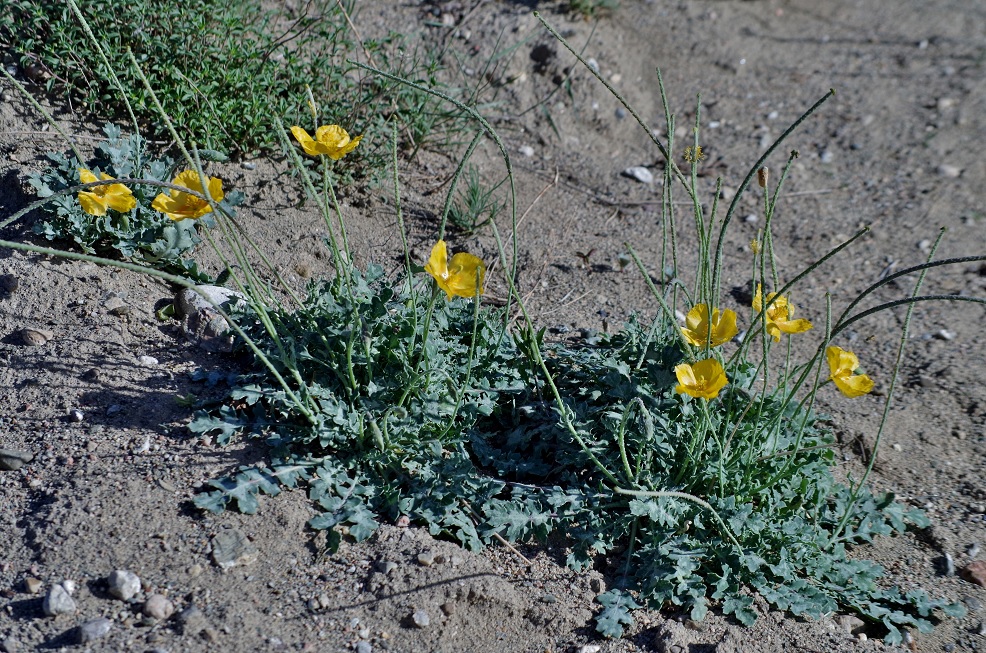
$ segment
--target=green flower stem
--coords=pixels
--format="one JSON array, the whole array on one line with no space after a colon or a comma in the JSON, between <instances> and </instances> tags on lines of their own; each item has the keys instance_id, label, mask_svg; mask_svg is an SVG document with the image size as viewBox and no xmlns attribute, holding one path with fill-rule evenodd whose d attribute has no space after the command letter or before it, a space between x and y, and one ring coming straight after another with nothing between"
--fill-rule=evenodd
<instances>
[{"instance_id":1,"label":"green flower stem","mask_svg":"<svg viewBox=\"0 0 986 653\"><path fill-rule=\"evenodd\" d=\"M351 294L349 268L343 264L342 259L335 236L330 217L330 209L324 194L320 195L316 189L300 156L297 151L292 145L282 122L279 118L275 117L274 122L280 138L283 150L291 161L298 176L301 180L308 196L318 205L327 231L329 244L333 259L333 264L337 273L344 278Z\"/></svg>"},{"instance_id":2,"label":"green flower stem","mask_svg":"<svg viewBox=\"0 0 986 653\"><path fill-rule=\"evenodd\" d=\"M393 131L391 143L392 163L394 178L395 208L405 261L407 288L408 293L411 299L412 305L416 305L416 293L413 281L409 246L406 227L402 210L397 152L397 125L393 122L392 127ZM413 352L414 337L416 336L417 322L417 313L413 311L412 316L415 332L412 336L408 350L409 354Z\"/></svg>"},{"instance_id":3,"label":"green flower stem","mask_svg":"<svg viewBox=\"0 0 986 653\"><path fill-rule=\"evenodd\" d=\"M343 250L345 254L347 263L352 266L352 253L349 245L347 232L341 209L337 199L331 180L329 158L325 155L320 155L323 173L323 194L330 199L339 224L341 234L343 243Z\"/></svg>"},{"instance_id":4,"label":"green flower stem","mask_svg":"<svg viewBox=\"0 0 986 653\"><path fill-rule=\"evenodd\" d=\"M864 486L874 466L884 430L887 421L902 363L914 307L928 270L922 270L917 279L910 299L901 331L901 337L899 342L897 355L890 381L879 426L865 472L852 491L846 505L846 509L839 523L833 532L829 542L830 546L836 542L851 517L860 492ZM944 235L944 228L939 234L928 255L928 262L932 259ZM839 331L837 329L833 331L833 337ZM849 324L843 323L842 329ZM980 300L981 303L986 303L986 300Z\"/></svg>"},{"instance_id":5,"label":"green flower stem","mask_svg":"<svg viewBox=\"0 0 986 653\"><path fill-rule=\"evenodd\" d=\"M466 165L485 133L482 129L476 135L467 148L465 153L462 157L451 179L449 189L446 196L442 214L439 225L438 236L439 240L444 240L448 216L450 212L454 197L454 192Z\"/></svg>"},{"instance_id":6,"label":"green flower stem","mask_svg":"<svg viewBox=\"0 0 986 653\"><path fill-rule=\"evenodd\" d=\"M753 323L762 322L755 328L751 328L738 349L730 358L727 363L727 367L733 363L736 359L745 353L746 348L753 339L762 332L766 333L762 320L761 313L765 315L770 306L780 297L785 295L790 288L809 275L826 261L833 257L870 231L869 227L864 227L846 241L834 248L807 267L779 290L771 301L762 301L762 309L754 318ZM986 257L979 257L985 261Z\"/></svg>"},{"instance_id":7,"label":"green flower stem","mask_svg":"<svg viewBox=\"0 0 986 653\"><path fill-rule=\"evenodd\" d=\"M833 330L833 338L854 323L871 315L884 310L904 305L912 305L920 302L931 301L959 301L986 304L986 298L974 297L959 295L938 294L932 295L914 296L884 303L863 311L848 318L839 323Z\"/></svg>"},{"instance_id":8,"label":"green flower stem","mask_svg":"<svg viewBox=\"0 0 986 653\"><path fill-rule=\"evenodd\" d=\"M640 259L633 248L629 243L624 243L624 245L633 259L644 280L652 294L659 303L665 315L672 325L676 325L674 329L682 345L682 349L689 361L695 362L695 355L687 339L681 329L677 327L677 320L671 306L669 306L655 286Z\"/></svg>"},{"instance_id":9,"label":"green flower stem","mask_svg":"<svg viewBox=\"0 0 986 653\"><path fill-rule=\"evenodd\" d=\"M473 298L474 309L473 314L473 325L469 350L466 367L466 376L460 388L456 393L456 402L449 420L449 424L443 432L442 437L448 434L453 427L464 398L470 384L475 355L478 330L480 302L480 296L479 292L480 284L480 270L477 268L475 283L475 294Z\"/></svg>"},{"instance_id":10,"label":"green flower stem","mask_svg":"<svg viewBox=\"0 0 986 653\"><path fill-rule=\"evenodd\" d=\"M422 329L422 337L421 346L418 357L413 366L413 370L417 372L421 365L425 363L425 369L424 373L425 379L425 389L428 385L428 373L430 361L426 357L427 344L434 310L440 291L436 281L432 286L432 292L426 312ZM404 405L402 401L399 405Z\"/></svg>"},{"instance_id":11,"label":"green flower stem","mask_svg":"<svg viewBox=\"0 0 986 653\"><path fill-rule=\"evenodd\" d=\"M45 118L46 122L62 136L75 155L81 165L85 160L72 139L60 126L43 106L11 75L7 71L5 66L0 66L0 74L10 82L32 106L41 115Z\"/></svg>"},{"instance_id":12,"label":"green flower stem","mask_svg":"<svg viewBox=\"0 0 986 653\"><path fill-rule=\"evenodd\" d=\"M315 416L296 395L280 374L273 364L222 307L209 298L188 279L136 264L112 260L86 254L65 251L5 240L0 240L0 247L82 261L123 269L159 278L173 284L195 291L210 303L217 312L224 317L231 327L244 341L251 350L271 373L288 396L307 420L314 425L318 422Z\"/></svg>"}]
</instances>

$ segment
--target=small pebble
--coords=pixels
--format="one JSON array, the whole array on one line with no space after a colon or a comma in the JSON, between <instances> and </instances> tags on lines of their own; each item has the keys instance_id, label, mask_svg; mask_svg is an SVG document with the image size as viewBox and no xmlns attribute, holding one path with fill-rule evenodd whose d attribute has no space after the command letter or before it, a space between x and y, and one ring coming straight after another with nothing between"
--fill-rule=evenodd
<instances>
[{"instance_id":1,"label":"small pebble","mask_svg":"<svg viewBox=\"0 0 986 653\"><path fill-rule=\"evenodd\" d=\"M955 566L954 561L952 557L949 553L945 553L944 558L944 572L946 576L951 576L955 575Z\"/></svg>"},{"instance_id":2,"label":"small pebble","mask_svg":"<svg viewBox=\"0 0 986 653\"><path fill-rule=\"evenodd\" d=\"M934 338L935 337L942 340L949 341L953 340L956 336L955 332L946 329L942 329L934 334Z\"/></svg>"},{"instance_id":3,"label":"small pebble","mask_svg":"<svg viewBox=\"0 0 986 653\"><path fill-rule=\"evenodd\" d=\"M117 316L123 316L129 314L131 311L131 307L126 301L119 297L111 297L104 302L104 307L109 314Z\"/></svg>"},{"instance_id":4,"label":"small pebble","mask_svg":"<svg viewBox=\"0 0 986 653\"><path fill-rule=\"evenodd\" d=\"M749 214L743 218L742 222L749 224L753 224L757 223L759 219L756 214Z\"/></svg>"},{"instance_id":5,"label":"small pebble","mask_svg":"<svg viewBox=\"0 0 986 653\"><path fill-rule=\"evenodd\" d=\"M373 647L368 641L357 641L356 648L357 653L372 653Z\"/></svg>"},{"instance_id":6,"label":"small pebble","mask_svg":"<svg viewBox=\"0 0 986 653\"><path fill-rule=\"evenodd\" d=\"M942 176L948 178L958 178L962 174L962 170L954 165L947 164L943 164L938 167L937 172Z\"/></svg>"},{"instance_id":7,"label":"small pebble","mask_svg":"<svg viewBox=\"0 0 986 653\"><path fill-rule=\"evenodd\" d=\"M189 568L187 572L189 576L193 578L197 577L202 574L203 570L202 566L198 564L194 564Z\"/></svg>"},{"instance_id":8,"label":"small pebble","mask_svg":"<svg viewBox=\"0 0 986 653\"><path fill-rule=\"evenodd\" d=\"M256 168L256 164L252 162L241 162L241 167L247 170L255 170Z\"/></svg>"},{"instance_id":9,"label":"small pebble","mask_svg":"<svg viewBox=\"0 0 986 653\"><path fill-rule=\"evenodd\" d=\"M30 594L37 594L40 592L43 585L42 581L36 578L32 577L26 577L24 580L24 584L26 591Z\"/></svg>"},{"instance_id":10,"label":"small pebble","mask_svg":"<svg viewBox=\"0 0 986 653\"><path fill-rule=\"evenodd\" d=\"M412 619L414 624L419 628L427 628L430 624L430 618L426 611L420 610L416 610L412 615Z\"/></svg>"},{"instance_id":11,"label":"small pebble","mask_svg":"<svg viewBox=\"0 0 986 653\"><path fill-rule=\"evenodd\" d=\"M771 111L771 112L766 115L768 116L766 116L768 120L774 120L778 119L779 115L779 112L775 111Z\"/></svg>"},{"instance_id":12,"label":"small pebble","mask_svg":"<svg viewBox=\"0 0 986 653\"><path fill-rule=\"evenodd\" d=\"M831 163L834 159L834 154L830 151L827 150L822 152L819 156L821 162L825 164Z\"/></svg>"},{"instance_id":13,"label":"small pebble","mask_svg":"<svg viewBox=\"0 0 986 653\"><path fill-rule=\"evenodd\" d=\"M986 561L973 561L960 570L960 576L967 581L978 585L981 587L986 587Z\"/></svg>"},{"instance_id":14,"label":"small pebble","mask_svg":"<svg viewBox=\"0 0 986 653\"><path fill-rule=\"evenodd\" d=\"M429 552L423 552L417 556L417 560L420 565L427 567L433 565L435 561L435 557L433 553Z\"/></svg>"},{"instance_id":15,"label":"small pebble","mask_svg":"<svg viewBox=\"0 0 986 653\"><path fill-rule=\"evenodd\" d=\"M625 119L628 115L626 110L622 107L618 107L614 113L615 117L619 120ZM618 83L619 76L614 74L612 78L613 83Z\"/></svg>"},{"instance_id":16,"label":"small pebble","mask_svg":"<svg viewBox=\"0 0 986 653\"><path fill-rule=\"evenodd\" d=\"M598 653L601 649L600 645L590 644L586 644L578 649L578 653Z\"/></svg>"},{"instance_id":17,"label":"small pebble","mask_svg":"<svg viewBox=\"0 0 986 653\"><path fill-rule=\"evenodd\" d=\"M236 529L226 529L218 533L212 540L212 558L216 565L223 569L227 569L237 566L245 566L256 562L259 556L259 551L246 537L243 533Z\"/></svg>"},{"instance_id":18,"label":"small pebble","mask_svg":"<svg viewBox=\"0 0 986 653\"><path fill-rule=\"evenodd\" d=\"M65 589L60 585L54 585L49 590L43 602L42 607L45 614L49 616L56 616L64 614L72 614L76 612L77 608L76 603Z\"/></svg>"},{"instance_id":19,"label":"small pebble","mask_svg":"<svg viewBox=\"0 0 986 653\"><path fill-rule=\"evenodd\" d=\"M139 593L141 588L141 583L139 577L132 572L124 570L115 570L109 574L106 580L108 586L108 590L111 595L123 601L128 601Z\"/></svg>"},{"instance_id":20,"label":"small pebble","mask_svg":"<svg viewBox=\"0 0 986 653\"><path fill-rule=\"evenodd\" d=\"M49 341L53 339L54 335L52 331L40 329L26 328L20 331L19 335L22 344L28 346L40 346L45 344Z\"/></svg>"},{"instance_id":21,"label":"small pebble","mask_svg":"<svg viewBox=\"0 0 986 653\"><path fill-rule=\"evenodd\" d=\"M0 650L4 653L16 653L20 648L20 642L13 637L6 637L0 644Z\"/></svg>"},{"instance_id":22,"label":"small pebble","mask_svg":"<svg viewBox=\"0 0 986 653\"><path fill-rule=\"evenodd\" d=\"M529 158L534 156L535 152L534 148L527 145L525 145L518 148L518 151L525 157Z\"/></svg>"},{"instance_id":23,"label":"small pebble","mask_svg":"<svg viewBox=\"0 0 986 653\"><path fill-rule=\"evenodd\" d=\"M73 580L67 579L62 581L61 585L70 596L74 595L77 588L77 584Z\"/></svg>"},{"instance_id":24,"label":"small pebble","mask_svg":"<svg viewBox=\"0 0 986 653\"><path fill-rule=\"evenodd\" d=\"M174 612L174 605L166 596L159 594L151 594L147 599L144 605L143 610L144 614L159 621L167 620Z\"/></svg>"},{"instance_id":25,"label":"small pebble","mask_svg":"<svg viewBox=\"0 0 986 653\"><path fill-rule=\"evenodd\" d=\"M454 613L455 609L454 603L450 602L445 602L439 607L446 616L450 616Z\"/></svg>"},{"instance_id":26,"label":"small pebble","mask_svg":"<svg viewBox=\"0 0 986 653\"><path fill-rule=\"evenodd\" d=\"M105 636L111 629L113 624L111 620L105 617L101 617L86 622L79 626L78 631L78 640L80 644L87 644Z\"/></svg>"},{"instance_id":27,"label":"small pebble","mask_svg":"<svg viewBox=\"0 0 986 653\"><path fill-rule=\"evenodd\" d=\"M384 574L388 574L392 571L397 568L397 564L391 561L382 560L377 565L377 570Z\"/></svg>"},{"instance_id":28,"label":"small pebble","mask_svg":"<svg viewBox=\"0 0 986 653\"><path fill-rule=\"evenodd\" d=\"M622 174L627 177L633 178L642 183L649 184L653 184L654 180L653 173L648 168L641 166L633 166L624 170Z\"/></svg>"},{"instance_id":29,"label":"small pebble","mask_svg":"<svg viewBox=\"0 0 986 653\"><path fill-rule=\"evenodd\" d=\"M80 410L76 409L70 409L67 416L70 422L78 423L83 421L84 417L84 413Z\"/></svg>"},{"instance_id":30,"label":"small pebble","mask_svg":"<svg viewBox=\"0 0 986 653\"><path fill-rule=\"evenodd\" d=\"M972 543L967 547L966 552L967 556L971 558L975 558L980 551L980 547L978 543Z\"/></svg>"}]
</instances>

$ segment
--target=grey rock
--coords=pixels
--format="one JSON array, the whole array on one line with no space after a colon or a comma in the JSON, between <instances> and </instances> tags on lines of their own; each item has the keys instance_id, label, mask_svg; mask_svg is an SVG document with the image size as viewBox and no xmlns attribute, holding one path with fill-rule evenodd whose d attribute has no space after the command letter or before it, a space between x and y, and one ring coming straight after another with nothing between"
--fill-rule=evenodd
<instances>
[{"instance_id":1,"label":"grey rock","mask_svg":"<svg viewBox=\"0 0 986 653\"><path fill-rule=\"evenodd\" d=\"M246 537L243 533L236 529L228 529L220 532L212 539L212 556L216 565L223 569L227 569L237 566L243 566L251 564L256 561L259 555L259 551Z\"/></svg>"},{"instance_id":2,"label":"grey rock","mask_svg":"<svg viewBox=\"0 0 986 653\"><path fill-rule=\"evenodd\" d=\"M139 577L132 572L124 570L114 570L107 578L108 590L111 595L121 600L126 601L130 600L140 592L141 584Z\"/></svg>"},{"instance_id":3,"label":"grey rock","mask_svg":"<svg viewBox=\"0 0 986 653\"><path fill-rule=\"evenodd\" d=\"M184 289L175 297L175 315L182 323L182 328L186 338L204 350L214 352L228 352L232 350L233 337L230 333L230 328L224 317L217 311L213 304L218 305L227 311L234 306L241 307L245 305L246 299L243 295L235 291L217 286L204 285L191 289Z\"/></svg>"},{"instance_id":4,"label":"grey rock","mask_svg":"<svg viewBox=\"0 0 986 653\"><path fill-rule=\"evenodd\" d=\"M69 421L74 423L78 423L84 421L84 413L80 410L76 409L72 409L68 411L67 416Z\"/></svg>"},{"instance_id":5,"label":"grey rock","mask_svg":"<svg viewBox=\"0 0 986 653\"><path fill-rule=\"evenodd\" d=\"M24 328L19 333L21 344L28 346L42 346L55 337L52 331L42 329Z\"/></svg>"},{"instance_id":6,"label":"grey rock","mask_svg":"<svg viewBox=\"0 0 986 653\"><path fill-rule=\"evenodd\" d=\"M357 642L356 647L356 653L372 653L373 648L369 642L361 640Z\"/></svg>"},{"instance_id":7,"label":"grey rock","mask_svg":"<svg viewBox=\"0 0 986 653\"><path fill-rule=\"evenodd\" d=\"M104 307L109 314L119 316L128 315L131 311L131 307L126 301L119 297L111 297L104 302Z\"/></svg>"},{"instance_id":8,"label":"grey rock","mask_svg":"<svg viewBox=\"0 0 986 653\"><path fill-rule=\"evenodd\" d=\"M30 594L37 594L40 592L43 585L42 581L36 578L32 577L26 577L23 582L25 590Z\"/></svg>"},{"instance_id":9,"label":"grey rock","mask_svg":"<svg viewBox=\"0 0 986 653\"><path fill-rule=\"evenodd\" d=\"M4 274L0 276L0 298L4 298L11 295L16 292L19 286L19 280L14 274Z\"/></svg>"},{"instance_id":10,"label":"grey rock","mask_svg":"<svg viewBox=\"0 0 986 653\"><path fill-rule=\"evenodd\" d=\"M144 614L159 621L164 621L171 617L175 609L173 602L163 595L159 594L153 594L148 596L143 607Z\"/></svg>"},{"instance_id":11,"label":"grey rock","mask_svg":"<svg viewBox=\"0 0 986 653\"><path fill-rule=\"evenodd\" d=\"M49 616L56 616L64 614L74 614L77 609L76 603L62 585L53 585L49 590L44 599L42 606L44 613Z\"/></svg>"},{"instance_id":12,"label":"grey rock","mask_svg":"<svg viewBox=\"0 0 986 653\"><path fill-rule=\"evenodd\" d=\"M845 632L855 635L857 635L865 629L866 625L864 621L854 615L840 615L835 617L835 621Z\"/></svg>"},{"instance_id":13,"label":"grey rock","mask_svg":"<svg viewBox=\"0 0 986 653\"><path fill-rule=\"evenodd\" d=\"M642 183L649 184L654 184L654 177L652 172L648 168L641 166L634 166L624 170L623 175L627 177L632 178Z\"/></svg>"},{"instance_id":14,"label":"grey rock","mask_svg":"<svg viewBox=\"0 0 986 653\"><path fill-rule=\"evenodd\" d=\"M85 644L90 643L107 635L112 628L113 624L110 619L104 617L100 617L81 624L78 629L78 640L80 644Z\"/></svg>"},{"instance_id":15,"label":"grey rock","mask_svg":"<svg viewBox=\"0 0 986 653\"><path fill-rule=\"evenodd\" d=\"M956 166L948 164L943 164L938 167L937 172L942 176L948 178L957 178L962 175L962 170Z\"/></svg>"},{"instance_id":16,"label":"grey rock","mask_svg":"<svg viewBox=\"0 0 986 653\"><path fill-rule=\"evenodd\" d=\"M416 610L412 615L412 620L415 626L422 629L428 627L430 624L430 618L426 611L420 610Z\"/></svg>"},{"instance_id":17,"label":"grey rock","mask_svg":"<svg viewBox=\"0 0 986 653\"><path fill-rule=\"evenodd\" d=\"M417 556L417 560L420 565L427 567L433 565L435 561L435 557L433 553L428 551L422 553Z\"/></svg>"},{"instance_id":18,"label":"grey rock","mask_svg":"<svg viewBox=\"0 0 986 653\"><path fill-rule=\"evenodd\" d=\"M378 571L384 574L388 574L399 566L397 564L391 561L383 560L377 563L377 567Z\"/></svg>"},{"instance_id":19,"label":"grey rock","mask_svg":"<svg viewBox=\"0 0 986 653\"><path fill-rule=\"evenodd\" d=\"M155 366L159 364L159 360L154 357L146 355L142 355L137 358L137 361L140 365L148 367Z\"/></svg>"},{"instance_id":20,"label":"grey rock","mask_svg":"<svg viewBox=\"0 0 986 653\"><path fill-rule=\"evenodd\" d=\"M201 610L196 605L191 605L180 613L177 618L181 626L182 634L187 635L197 635L210 628L209 624Z\"/></svg>"},{"instance_id":21,"label":"grey rock","mask_svg":"<svg viewBox=\"0 0 986 653\"><path fill-rule=\"evenodd\" d=\"M0 470L5 471L15 471L19 469L24 465L32 461L34 457L32 453L24 451L12 449L0 449Z\"/></svg>"},{"instance_id":22,"label":"grey rock","mask_svg":"<svg viewBox=\"0 0 986 653\"><path fill-rule=\"evenodd\" d=\"M0 650L4 653L15 653L20 650L20 642L13 637L6 637L0 644Z\"/></svg>"},{"instance_id":23,"label":"grey rock","mask_svg":"<svg viewBox=\"0 0 986 653\"><path fill-rule=\"evenodd\" d=\"M61 585L71 597L74 594L77 588L77 585L75 581L68 579L62 581Z\"/></svg>"}]
</instances>

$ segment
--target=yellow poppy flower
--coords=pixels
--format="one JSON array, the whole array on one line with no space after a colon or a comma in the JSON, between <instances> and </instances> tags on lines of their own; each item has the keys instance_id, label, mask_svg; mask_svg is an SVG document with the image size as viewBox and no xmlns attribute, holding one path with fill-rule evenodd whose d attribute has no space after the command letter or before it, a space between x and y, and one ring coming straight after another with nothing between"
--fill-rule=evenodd
<instances>
[{"instance_id":1,"label":"yellow poppy flower","mask_svg":"<svg viewBox=\"0 0 986 653\"><path fill-rule=\"evenodd\" d=\"M675 389L678 394L684 393L696 398L713 399L728 382L724 369L717 359L711 358L696 362L694 365L684 363L677 365L674 370L679 383Z\"/></svg>"},{"instance_id":2,"label":"yellow poppy flower","mask_svg":"<svg viewBox=\"0 0 986 653\"><path fill-rule=\"evenodd\" d=\"M830 369L830 378L845 396L851 398L859 397L872 391L874 383L870 377L864 374L853 374L859 366L858 358L853 352L844 350L836 346L829 346L826 350L827 361Z\"/></svg>"},{"instance_id":3,"label":"yellow poppy flower","mask_svg":"<svg viewBox=\"0 0 986 653\"><path fill-rule=\"evenodd\" d=\"M124 213L131 211L136 205L136 201L130 189L123 184L108 184L101 186L95 186L86 191L80 191L78 195L79 202L86 213L95 216L102 216L106 214L108 208ZM101 173L98 179L90 170L78 168L81 183L90 183L102 180L110 180L115 179L105 173Z\"/></svg>"},{"instance_id":4,"label":"yellow poppy flower","mask_svg":"<svg viewBox=\"0 0 986 653\"><path fill-rule=\"evenodd\" d=\"M424 268L436 281L441 289L446 292L448 300L456 296L470 298L477 294L477 272L478 274L478 294L483 294L483 283L485 276L485 265L481 259L471 254L465 253L457 253L448 262L446 244L444 240L439 240L432 249L429 260Z\"/></svg>"},{"instance_id":5,"label":"yellow poppy flower","mask_svg":"<svg viewBox=\"0 0 986 653\"><path fill-rule=\"evenodd\" d=\"M325 125L317 128L314 140L301 126L292 126L290 130L308 155L315 156L324 154L337 161L353 150L360 142L362 135L351 139L347 131L338 125Z\"/></svg>"},{"instance_id":6,"label":"yellow poppy flower","mask_svg":"<svg viewBox=\"0 0 986 653\"><path fill-rule=\"evenodd\" d=\"M814 327L809 320L802 319L791 319L796 308L783 296L779 296L770 306L766 312L767 332L775 341L779 341L781 332L792 334L804 332ZM757 284L757 294L753 298L753 308L755 312L761 312L763 304L761 284ZM770 292L765 299L768 303L778 295Z\"/></svg>"},{"instance_id":7,"label":"yellow poppy flower","mask_svg":"<svg viewBox=\"0 0 986 653\"><path fill-rule=\"evenodd\" d=\"M710 322L708 305L703 304L696 304L688 313L685 320L686 326L681 328L682 333L688 342L695 346L704 347L709 339ZM711 322L711 346L715 347L727 342L737 335L736 316L734 311L727 309L721 311L713 308Z\"/></svg>"},{"instance_id":8,"label":"yellow poppy flower","mask_svg":"<svg viewBox=\"0 0 986 653\"><path fill-rule=\"evenodd\" d=\"M211 205L203 199L175 189L170 189L165 193L158 194L152 203L152 209L165 214L174 221L180 221L186 219L197 219L212 211ZM199 175L195 170L185 170L176 176L172 182L175 186L181 186L193 191L204 194ZM207 177L208 195L216 202L220 202L224 197L221 180L217 178Z\"/></svg>"}]
</instances>

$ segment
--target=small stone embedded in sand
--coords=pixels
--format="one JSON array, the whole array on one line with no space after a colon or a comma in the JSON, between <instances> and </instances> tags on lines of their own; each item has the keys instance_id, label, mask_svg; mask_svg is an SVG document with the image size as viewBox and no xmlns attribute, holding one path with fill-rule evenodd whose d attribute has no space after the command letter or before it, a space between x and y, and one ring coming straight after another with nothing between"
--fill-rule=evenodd
<instances>
[{"instance_id":1,"label":"small stone embedded in sand","mask_svg":"<svg viewBox=\"0 0 986 653\"><path fill-rule=\"evenodd\" d=\"M428 627L430 624L430 618L426 611L420 610L416 610L412 615L412 620L415 626L422 629Z\"/></svg>"},{"instance_id":2,"label":"small stone embedded in sand","mask_svg":"<svg viewBox=\"0 0 986 653\"><path fill-rule=\"evenodd\" d=\"M76 603L65 589L60 585L53 585L49 590L43 602L42 607L45 614L49 616L56 616L64 614L74 614L77 609Z\"/></svg>"},{"instance_id":3,"label":"small stone embedded in sand","mask_svg":"<svg viewBox=\"0 0 986 653\"><path fill-rule=\"evenodd\" d=\"M236 529L227 529L218 533L212 540L212 556L216 565L223 569L227 569L237 566L243 566L251 564L256 561L259 555L259 551L246 537L243 533Z\"/></svg>"},{"instance_id":4,"label":"small stone embedded in sand","mask_svg":"<svg viewBox=\"0 0 986 653\"><path fill-rule=\"evenodd\" d=\"M26 577L24 580L24 586L26 591L30 594L37 594L40 592L43 585L42 581L36 578L32 577Z\"/></svg>"},{"instance_id":5,"label":"small stone embedded in sand","mask_svg":"<svg viewBox=\"0 0 986 653\"><path fill-rule=\"evenodd\" d=\"M635 166L627 168L623 172L624 176L635 179L641 183L650 184L654 183L653 173L645 167L641 166Z\"/></svg>"},{"instance_id":6,"label":"small stone embedded in sand","mask_svg":"<svg viewBox=\"0 0 986 653\"><path fill-rule=\"evenodd\" d=\"M32 461L34 457L33 453L14 449L0 449L0 471L15 471L19 469L24 465Z\"/></svg>"},{"instance_id":7,"label":"small stone embedded in sand","mask_svg":"<svg viewBox=\"0 0 986 653\"><path fill-rule=\"evenodd\" d=\"M117 316L123 316L129 314L131 311L131 307L126 301L119 297L114 296L107 299L104 303L104 308L109 314Z\"/></svg>"},{"instance_id":8,"label":"small stone embedded in sand","mask_svg":"<svg viewBox=\"0 0 986 653\"><path fill-rule=\"evenodd\" d=\"M108 590L111 595L126 602L138 594L141 588L141 583L139 577L132 572L125 570L114 570L107 578Z\"/></svg>"},{"instance_id":9,"label":"small stone embedded in sand","mask_svg":"<svg viewBox=\"0 0 986 653\"><path fill-rule=\"evenodd\" d=\"M154 357L146 355L142 355L137 358L137 361L140 365L149 367L158 365L159 363L158 359Z\"/></svg>"},{"instance_id":10,"label":"small stone embedded in sand","mask_svg":"<svg viewBox=\"0 0 986 653\"><path fill-rule=\"evenodd\" d=\"M67 412L67 417L70 422L78 423L84 421L84 414L81 410L77 409L72 409Z\"/></svg>"},{"instance_id":11,"label":"small stone embedded in sand","mask_svg":"<svg viewBox=\"0 0 986 653\"><path fill-rule=\"evenodd\" d=\"M435 557L433 553L428 551L422 553L417 556L417 560L420 565L427 567L433 565L435 561Z\"/></svg>"},{"instance_id":12,"label":"small stone embedded in sand","mask_svg":"<svg viewBox=\"0 0 986 653\"><path fill-rule=\"evenodd\" d=\"M369 642L361 640L357 642L356 647L356 653L372 653L373 648Z\"/></svg>"},{"instance_id":13,"label":"small stone embedded in sand","mask_svg":"<svg viewBox=\"0 0 986 653\"><path fill-rule=\"evenodd\" d=\"M174 605L166 596L159 594L151 594L147 599L143 607L144 614L159 621L167 620L174 612Z\"/></svg>"},{"instance_id":14,"label":"small stone embedded in sand","mask_svg":"<svg viewBox=\"0 0 986 653\"><path fill-rule=\"evenodd\" d=\"M29 328L24 328L19 332L20 342L26 346L40 346L45 344L54 338L54 333L48 330Z\"/></svg>"},{"instance_id":15,"label":"small stone embedded in sand","mask_svg":"<svg viewBox=\"0 0 986 653\"><path fill-rule=\"evenodd\" d=\"M943 164L938 167L937 171L940 175L947 178L957 178L962 175L962 171L959 167L949 164Z\"/></svg>"},{"instance_id":16,"label":"small stone embedded in sand","mask_svg":"<svg viewBox=\"0 0 986 653\"><path fill-rule=\"evenodd\" d=\"M77 584L73 580L67 579L62 581L61 585L71 597L74 594L77 588Z\"/></svg>"},{"instance_id":17,"label":"small stone embedded in sand","mask_svg":"<svg viewBox=\"0 0 986 653\"><path fill-rule=\"evenodd\" d=\"M835 617L835 622L847 633L855 635L862 631L866 625L864 621L855 615L840 615Z\"/></svg>"},{"instance_id":18,"label":"small stone embedded in sand","mask_svg":"<svg viewBox=\"0 0 986 653\"><path fill-rule=\"evenodd\" d=\"M191 605L180 613L177 618L182 627L181 630L183 635L197 635L210 628L209 624L200 608L194 605Z\"/></svg>"},{"instance_id":19,"label":"small stone embedded in sand","mask_svg":"<svg viewBox=\"0 0 986 653\"><path fill-rule=\"evenodd\" d=\"M6 637L0 644L0 650L4 653L15 653L20 650L20 641L12 637Z\"/></svg>"},{"instance_id":20,"label":"small stone embedded in sand","mask_svg":"<svg viewBox=\"0 0 986 653\"><path fill-rule=\"evenodd\" d=\"M107 635L112 628L113 624L111 620L104 617L100 617L86 622L79 626L78 631L78 640L80 644L85 644L90 643Z\"/></svg>"},{"instance_id":21,"label":"small stone embedded in sand","mask_svg":"<svg viewBox=\"0 0 986 653\"><path fill-rule=\"evenodd\" d=\"M978 585L981 587L986 587L986 561L976 560L963 567L960 571L960 576L967 581Z\"/></svg>"},{"instance_id":22,"label":"small stone embedded in sand","mask_svg":"<svg viewBox=\"0 0 986 653\"><path fill-rule=\"evenodd\" d=\"M184 289L175 296L175 317L182 322L182 329L187 339L206 351L217 352L228 352L232 350L233 340L228 323L212 304L215 303L227 311L235 305L237 308L246 306L246 296L233 290L217 286L204 285L191 289Z\"/></svg>"}]
</instances>

